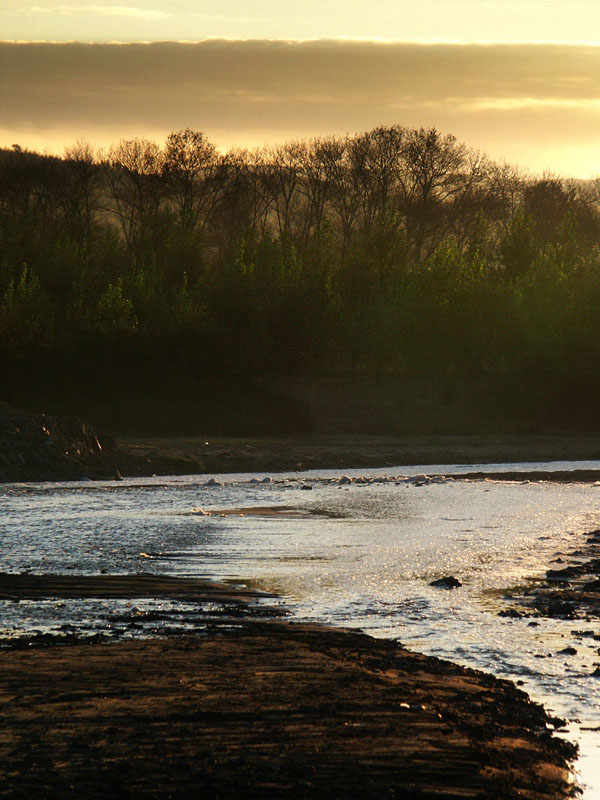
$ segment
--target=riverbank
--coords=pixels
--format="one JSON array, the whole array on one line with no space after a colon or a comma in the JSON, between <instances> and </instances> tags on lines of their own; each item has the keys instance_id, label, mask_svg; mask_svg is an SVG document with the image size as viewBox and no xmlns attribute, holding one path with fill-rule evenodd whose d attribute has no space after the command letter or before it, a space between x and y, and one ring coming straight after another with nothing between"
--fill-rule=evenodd
<instances>
[{"instance_id":1,"label":"riverbank","mask_svg":"<svg viewBox=\"0 0 600 800\"><path fill-rule=\"evenodd\" d=\"M397 643L321 626L257 619L249 615L236 619L216 616L200 635L111 643L76 641L48 646L32 642L3 649L0 664L0 698L4 723L0 729L0 782L2 797L189 798L205 795L222 798L334 798L526 798L530 800L558 800L574 795L568 772L575 749L550 733L562 722L551 718L512 683L438 659L409 652ZM147 577L127 576L127 587L113 576L15 576L10 584L0 575L4 596L17 600L45 594L63 598L89 596L136 596L149 590ZM156 577L162 594L209 601L214 584ZM217 601L234 606L252 603L252 594L217 587Z\"/></svg>"},{"instance_id":2,"label":"riverbank","mask_svg":"<svg viewBox=\"0 0 600 800\"><path fill-rule=\"evenodd\" d=\"M397 437L348 435L340 436L307 436L264 438L146 437L129 437L118 439L114 466L125 476L138 476L168 474L201 474L290 472L320 469L359 469L363 468L422 465L469 464L572 461L600 461L600 437L592 436L542 435L481 435ZM503 472L485 473L474 471L463 476L472 479L529 480L548 480L564 482L595 482L600 480L600 470L549 470L538 472Z\"/></svg>"},{"instance_id":3,"label":"riverbank","mask_svg":"<svg viewBox=\"0 0 600 800\"><path fill-rule=\"evenodd\" d=\"M76 417L56 417L24 411L0 404L0 482L53 481L170 475L251 472L289 472L316 469L342 469L412 465L468 464L600 460L600 437L593 435L526 434L518 435L471 434L430 436L380 436L344 434L241 438L191 436L171 437L114 437L98 431ZM600 471L589 471L574 478L570 475L544 477L550 479L594 481L600 479Z\"/></svg>"},{"instance_id":4,"label":"riverbank","mask_svg":"<svg viewBox=\"0 0 600 800\"><path fill-rule=\"evenodd\" d=\"M425 465L542 462L573 460L600 460L600 437L593 435L578 436L564 435L484 435L455 435L391 437L387 436L347 435L256 438L154 437L124 437L117 440L122 453L133 460L142 458L196 461L201 473L251 472L277 472L316 469L342 469L412 465Z\"/></svg>"}]
</instances>

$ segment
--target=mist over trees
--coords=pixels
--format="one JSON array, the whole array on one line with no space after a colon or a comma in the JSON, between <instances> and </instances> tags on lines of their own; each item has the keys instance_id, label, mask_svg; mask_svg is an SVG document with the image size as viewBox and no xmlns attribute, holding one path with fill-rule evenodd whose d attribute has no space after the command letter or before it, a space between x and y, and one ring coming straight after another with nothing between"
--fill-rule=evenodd
<instances>
[{"instance_id":1,"label":"mist over trees","mask_svg":"<svg viewBox=\"0 0 600 800\"><path fill-rule=\"evenodd\" d=\"M145 139L122 140L103 153L80 141L58 158L14 148L0 151L0 363L4 400L59 403L70 397L91 406L117 394L132 405L168 403L170 395L196 408L203 394L239 392L243 404L245 387L274 386L282 376L359 379L406 393L419 388L443 403L462 403L465 429L474 410L493 427L499 420L573 427L594 427L600 381L600 182L574 182L552 176L534 177L493 161L434 129L410 129L395 124L353 136L319 138L221 154L200 131L182 130L170 134L163 146ZM204 430L191 409L182 428ZM283 425L305 424L290 417ZM410 420L397 429L410 432Z\"/></svg>"}]
</instances>

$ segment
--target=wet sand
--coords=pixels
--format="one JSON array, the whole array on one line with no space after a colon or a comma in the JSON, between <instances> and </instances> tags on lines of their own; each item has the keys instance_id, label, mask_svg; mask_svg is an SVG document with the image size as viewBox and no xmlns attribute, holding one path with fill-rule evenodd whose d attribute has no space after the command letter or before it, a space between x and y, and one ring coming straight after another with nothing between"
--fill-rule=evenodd
<instances>
[{"instance_id":1,"label":"wet sand","mask_svg":"<svg viewBox=\"0 0 600 800\"><path fill-rule=\"evenodd\" d=\"M482 480L516 482L529 481L567 483L593 483L600 482L600 470L586 469L574 469L572 470L531 470L484 472L473 472L460 474L460 478L464 480Z\"/></svg>"},{"instance_id":2,"label":"wet sand","mask_svg":"<svg viewBox=\"0 0 600 800\"><path fill-rule=\"evenodd\" d=\"M280 506L246 506L248 507L234 508L212 509L209 511L202 508L192 509L189 513L192 515L225 517L230 516L237 516L242 517L246 516L257 517L278 517L296 519L302 519L309 518L312 514L308 511L292 507Z\"/></svg>"},{"instance_id":3,"label":"wet sand","mask_svg":"<svg viewBox=\"0 0 600 800\"><path fill-rule=\"evenodd\" d=\"M434 658L408 652L397 643L326 627L247 617L236 620L215 619L203 635L106 644L75 642L61 646L18 646L0 650L0 796L8 798L199 798L518 798L554 800L572 795L568 769L575 748L550 734L559 724L511 683ZM217 598L252 604L253 594L198 581L156 577L151 590L148 576L29 576L0 576L5 597L138 597L160 588L161 596Z\"/></svg>"},{"instance_id":4,"label":"wet sand","mask_svg":"<svg viewBox=\"0 0 600 800\"><path fill-rule=\"evenodd\" d=\"M0 573L0 599L18 600L47 598L76 599L92 598L105 599L150 598L166 598L198 602L243 603L262 597L270 597L266 593L215 582L206 582L193 579L154 575L93 575L89 576L67 575L45 575Z\"/></svg>"}]
</instances>

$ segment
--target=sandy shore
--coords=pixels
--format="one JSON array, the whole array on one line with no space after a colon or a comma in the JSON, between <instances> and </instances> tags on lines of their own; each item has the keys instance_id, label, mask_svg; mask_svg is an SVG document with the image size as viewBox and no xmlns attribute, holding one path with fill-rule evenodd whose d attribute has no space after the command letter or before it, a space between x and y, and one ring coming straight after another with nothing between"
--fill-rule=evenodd
<instances>
[{"instance_id":1,"label":"sandy shore","mask_svg":"<svg viewBox=\"0 0 600 800\"><path fill-rule=\"evenodd\" d=\"M104 644L79 642L43 647L27 642L0 651L0 798L199 798L517 798L557 800L571 795L568 768L574 749L550 733L559 724L509 682L444 661L408 652L397 643L324 627L248 618L234 620L216 619L203 635ZM156 590L164 596L211 599L226 603L252 602L251 594L196 581L156 577L153 589L145 578L105 576L0 576L2 595L17 600L28 597L137 596Z\"/></svg>"}]
</instances>

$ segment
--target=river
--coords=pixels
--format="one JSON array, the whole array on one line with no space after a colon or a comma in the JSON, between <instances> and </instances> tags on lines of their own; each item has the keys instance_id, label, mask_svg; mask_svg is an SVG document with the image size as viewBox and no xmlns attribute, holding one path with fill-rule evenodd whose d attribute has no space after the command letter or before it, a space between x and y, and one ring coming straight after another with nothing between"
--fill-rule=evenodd
<instances>
[{"instance_id":1,"label":"river","mask_svg":"<svg viewBox=\"0 0 600 800\"><path fill-rule=\"evenodd\" d=\"M410 648L518 681L531 697L569 722L564 735L581 746L577 767L586 800L600 799L600 679L591 675L600 661L599 620L513 619L497 615L506 605L504 595L543 575L554 557L577 549L587 532L600 527L600 485L460 480L460 473L473 470L600 469L598 462L544 464L398 467L345 472L323 470L303 473L134 479L118 482L55 484L11 484L0 487L0 540L2 547L1 571L78 574L155 572L240 583L279 594L283 605L296 617L361 629L375 636L395 638ZM171 601L46 601L0 602L0 637L5 640L26 634L76 631L85 636L99 631L116 637L146 635L161 617L171 630L200 628L202 620L191 606ZM451 591L430 587L430 581L450 573L464 584ZM567 645L578 650L574 655L559 654ZM136 624L120 624L135 615Z\"/></svg>"}]
</instances>

